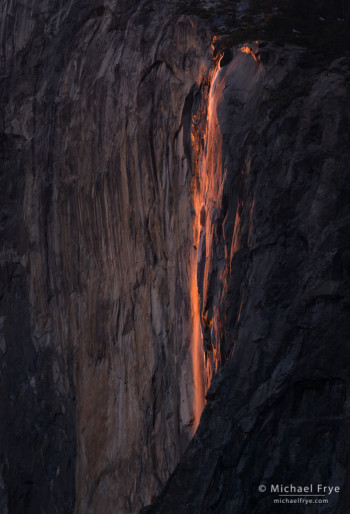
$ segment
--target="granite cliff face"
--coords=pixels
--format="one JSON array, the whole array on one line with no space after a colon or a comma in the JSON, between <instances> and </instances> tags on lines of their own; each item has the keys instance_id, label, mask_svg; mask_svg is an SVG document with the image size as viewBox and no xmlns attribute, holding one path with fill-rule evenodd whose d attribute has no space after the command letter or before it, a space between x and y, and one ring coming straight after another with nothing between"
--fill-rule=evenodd
<instances>
[{"instance_id":1,"label":"granite cliff face","mask_svg":"<svg viewBox=\"0 0 350 514\"><path fill-rule=\"evenodd\" d=\"M189 281L192 240L191 209L191 175L189 167L190 142L184 139L184 127L191 124L185 100L200 74L209 40L205 31L197 31L191 18L171 13L170 7L147 3L33 2L2 2L2 163L2 309L2 431L2 512L104 512L136 512L157 494L174 468L193 434L193 394L191 352L191 313Z\"/></svg>"},{"instance_id":2,"label":"granite cliff face","mask_svg":"<svg viewBox=\"0 0 350 514\"><path fill-rule=\"evenodd\" d=\"M209 23L188 12L181 3L103 1L4 1L0 8L1 38L1 260L1 361L0 508L3 513L134 513L155 500L146 512L257 512L271 512L271 499L256 490L260 482L326 482L341 486L341 494L330 499L329 512L348 511L345 473L348 466L349 315L348 281L349 263L349 61L344 58L330 63L306 62L307 53L297 48L257 44L225 48L220 39L212 40ZM186 451L204 405L204 389L210 385L205 409L197 433ZM157 497L176 466L175 472L157 501Z\"/></svg>"}]
</instances>

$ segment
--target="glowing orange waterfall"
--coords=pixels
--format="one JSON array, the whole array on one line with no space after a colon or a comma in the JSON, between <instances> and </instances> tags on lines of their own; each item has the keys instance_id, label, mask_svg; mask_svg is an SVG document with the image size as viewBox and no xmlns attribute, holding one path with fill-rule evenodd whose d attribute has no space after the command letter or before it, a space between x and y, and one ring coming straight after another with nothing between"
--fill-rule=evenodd
<instances>
[{"instance_id":1,"label":"glowing orange waterfall","mask_svg":"<svg viewBox=\"0 0 350 514\"><path fill-rule=\"evenodd\" d=\"M199 302L199 298L196 275L196 260L192 266L191 289L192 321L192 343L191 347L192 355L193 380L194 384L193 411L194 411L193 431L195 432L198 426L201 414L203 410L205 402L204 368L204 353L203 349L201 327L200 323Z\"/></svg>"},{"instance_id":2,"label":"glowing orange waterfall","mask_svg":"<svg viewBox=\"0 0 350 514\"><path fill-rule=\"evenodd\" d=\"M201 318L197 278L197 266L199 255L199 245L203 229L206 233L206 256L210 254L211 237L210 212L213 206L213 201L217 197L219 180L217 180L216 173L218 169L221 180L221 139L216 112L217 97L216 92L216 79L219 71L218 66L210 73L210 86L207 108L202 107L202 112L197 113L197 117L192 128L192 142L195 158L195 175L192 188L194 209L195 213L193 224L193 242L195 250L191 268L191 295L192 317L192 358L194 389L194 397L193 401L194 419L193 427L195 432L205 403L205 393L210 384L210 380L212 375L211 364L205 361L201 323ZM201 212L205 209L205 227L201 221ZM205 262L205 277L207 276L210 262ZM220 87L219 97L222 92ZM206 285L204 282L204 290Z\"/></svg>"},{"instance_id":3,"label":"glowing orange waterfall","mask_svg":"<svg viewBox=\"0 0 350 514\"><path fill-rule=\"evenodd\" d=\"M212 291L210 282L215 261L214 248L216 244L214 240L215 222L222 206L223 189L228 171L223 167L222 144L222 137L218 115L221 106L225 106L224 91L233 73L238 87L242 90L255 81L258 73L261 69L251 46L243 46L229 64L220 68L219 63L222 55L217 56L215 65L209 73L207 87L203 80L203 100L192 121L192 144L194 156L194 174L192 189L194 211L193 230L193 245L195 250L192 261L191 272L192 337L192 357L194 388L193 408L194 412L194 429L196 429L205 403L205 393L221 363L221 344L225 335L225 312L219 312L218 306L213 304ZM225 247L225 259L231 264L234 255L240 248L240 215L242 204L238 203L232 240L230 249ZM217 270L217 280L221 285L223 292L227 284L228 269ZM207 349L204 353L202 328L206 338Z\"/></svg>"}]
</instances>

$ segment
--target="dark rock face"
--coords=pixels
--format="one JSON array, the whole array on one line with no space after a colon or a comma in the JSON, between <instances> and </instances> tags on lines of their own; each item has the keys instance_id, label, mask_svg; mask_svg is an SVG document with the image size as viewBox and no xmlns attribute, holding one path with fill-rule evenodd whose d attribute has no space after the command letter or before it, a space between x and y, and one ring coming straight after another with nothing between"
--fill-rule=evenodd
<instances>
[{"instance_id":1,"label":"dark rock face","mask_svg":"<svg viewBox=\"0 0 350 514\"><path fill-rule=\"evenodd\" d=\"M0 512L72 512L74 503L75 417L75 404L73 380L73 358L70 347L66 349L65 359L51 344L49 308L40 311L40 319L35 327L32 318L33 294L29 271L28 254L29 239L27 229L24 225L25 179L25 169L30 158L30 146L22 135L1 133L0 139L1 179L1 235L2 239L0 284L1 312L0 325L1 379L1 432L0 443L1 467Z\"/></svg>"},{"instance_id":2,"label":"dark rock face","mask_svg":"<svg viewBox=\"0 0 350 514\"><path fill-rule=\"evenodd\" d=\"M198 19L183 14L183 2L70 1L28 0L0 4L1 41L0 218L1 243L0 254L0 369L0 511L6 513L132 513L155 500L179 461L177 469L149 512L271 513L271 498L258 492L259 483L330 483L341 486L341 494L330 497L330 512L347 512L349 353L348 277L350 261L349 234L349 62L342 58L325 69L317 63L305 70L301 50L265 45L243 54L238 48L226 48L219 77L224 87L216 99L217 130L213 132L221 158L216 164L217 193L201 209L202 241L197 277L207 363L217 362L219 369L207 394L207 403L197 434L180 462L193 432L193 385L190 350L192 333L190 290L191 264L198 254L193 247L193 117L207 114L211 72L210 35ZM328 512L314 506L309 512Z\"/></svg>"},{"instance_id":3,"label":"dark rock face","mask_svg":"<svg viewBox=\"0 0 350 514\"><path fill-rule=\"evenodd\" d=\"M192 249L191 203L191 175L187 157L191 143L184 138L184 125L190 126L191 90L205 67L205 57L210 41L205 30L198 31L191 19L178 13L174 3L27 0L1 3L1 137L1 295L1 477L1 510L9 513L70 512L83 513L136 512L159 493L193 435L193 391L190 350L191 322L189 288L189 266Z\"/></svg>"},{"instance_id":4,"label":"dark rock face","mask_svg":"<svg viewBox=\"0 0 350 514\"><path fill-rule=\"evenodd\" d=\"M307 506L308 512L347 512L349 508L348 476L349 470L349 404L350 326L348 292L349 215L349 163L348 156L350 111L348 106L350 69L348 59L339 59L323 71L302 68L303 58L297 49L278 49L271 46L264 47L264 64L251 54L236 58L226 67L223 92L217 103L218 128L222 143L222 175L216 205L208 204L206 217L211 219L213 236L210 248L208 278L202 282L203 312L207 322L207 348L220 348L222 365L207 394L207 403L196 435L163 492L154 505L142 512L167 513L260 513L281 512L282 505L274 506L269 484L338 484L341 492L328 497L329 504ZM305 506L290 504L287 512L305 512ZM205 304L217 306L218 312L205 309ZM257 488L266 483L267 491L263 495ZM217 337L219 323L225 339Z\"/></svg>"}]
</instances>

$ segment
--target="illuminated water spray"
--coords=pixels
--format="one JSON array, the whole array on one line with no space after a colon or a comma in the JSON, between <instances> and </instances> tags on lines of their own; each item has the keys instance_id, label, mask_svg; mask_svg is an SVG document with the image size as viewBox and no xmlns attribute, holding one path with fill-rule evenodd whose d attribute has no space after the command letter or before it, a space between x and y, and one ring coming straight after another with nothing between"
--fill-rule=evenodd
<instances>
[{"instance_id":1,"label":"illuminated water spray","mask_svg":"<svg viewBox=\"0 0 350 514\"><path fill-rule=\"evenodd\" d=\"M205 393L209 385L212 374L209 363L205 358L201 323L200 300L198 291L197 276L198 261L204 249L207 256L210 254L211 236L210 212L215 205L217 195L218 181L222 176L221 167L222 158L221 151L221 138L216 111L217 101L222 92L217 83L217 78L219 71L219 62L210 73L209 80L210 85L207 105L202 107L196 115L192 128L192 142L194 153L194 177L192 186L193 202L195 214L193 224L193 242L195 250L192 262L191 271L192 340L192 358L194 389L194 422L193 427L196 431L205 402ZM206 290L206 283L210 259L205 259L204 290Z\"/></svg>"},{"instance_id":2,"label":"illuminated water spray","mask_svg":"<svg viewBox=\"0 0 350 514\"><path fill-rule=\"evenodd\" d=\"M257 79L260 66L251 46L243 46L230 61L220 68L221 55L217 57L215 65L209 73L207 94L193 119L191 136L194 156L194 176L192 186L193 203L195 213L193 223L193 242L195 250L191 270L191 297L193 328L192 354L194 389L194 429L197 428L205 401L205 394L214 375L218 370L221 360L221 344L225 337L225 314L222 309L221 314L217 305L213 305L212 288L209 282L215 265L214 248L216 244L214 240L214 232L219 213L222 209L223 188L229 172L223 167L222 138L218 116L221 107L225 109L224 89L235 80L237 91L242 91ZM220 285L223 298L227 287L227 277L234 254L239 250L240 212L242 205L238 202L232 240L229 246L225 247L225 262L228 264L216 273L216 279ZM206 338L206 353L204 353L203 330ZM200 285L200 296L198 291Z\"/></svg>"}]
</instances>

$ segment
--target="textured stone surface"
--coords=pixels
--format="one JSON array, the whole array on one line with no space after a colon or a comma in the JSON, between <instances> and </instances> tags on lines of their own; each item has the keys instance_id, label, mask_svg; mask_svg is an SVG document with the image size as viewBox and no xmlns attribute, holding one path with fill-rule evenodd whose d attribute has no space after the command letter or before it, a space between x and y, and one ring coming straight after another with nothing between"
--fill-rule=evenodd
<instances>
[{"instance_id":1,"label":"textured stone surface","mask_svg":"<svg viewBox=\"0 0 350 514\"><path fill-rule=\"evenodd\" d=\"M183 137L184 125L190 126L185 99L201 73L209 40L205 31L197 31L192 19L172 12L177 6L146 2L30 1L1 3L1 104L4 115L1 119L2 169L2 254L1 416L2 422L1 449L2 501L3 512L72 512L75 503L75 513L136 512L159 492L187 446L193 430L191 351L191 314L189 294L189 265L192 249L190 169L185 154L191 150Z\"/></svg>"}]
</instances>

